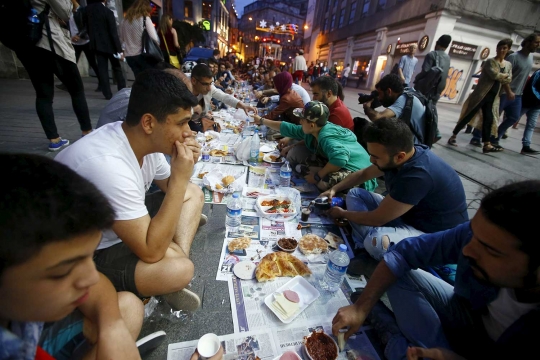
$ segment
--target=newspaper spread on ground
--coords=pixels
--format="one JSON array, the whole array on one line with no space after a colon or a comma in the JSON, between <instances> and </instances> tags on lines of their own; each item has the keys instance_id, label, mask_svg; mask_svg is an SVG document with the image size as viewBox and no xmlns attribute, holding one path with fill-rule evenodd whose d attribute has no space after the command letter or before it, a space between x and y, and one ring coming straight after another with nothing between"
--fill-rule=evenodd
<instances>
[{"instance_id":1,"label":"newspaper spread on ground","mask_svg":"<svg viewBox=\"0 0 540 360\"><path fill-rule=\"evenodd\" d=\"M286 277L280 277L272 281L259 282L255 279L249 280L242 280L234 276L229 276L229 291L233 321L235 332L253 331L268 328L287 328L296 327L304 323L323 322L333 317L339 308L350 304L349 298L352 291L348 283L343 282L340 290L334 293L321 289L320 282L326 268L326 264L310 264L309 267L313 274L304 278L318 290L321 296L312 303L289 324L283 323L268 307L264 302L264 298L293 279Z\"/></svg>"},{"instance_id":2,"label":"newspaper spread on ground","mask_svg":"<svg viewBox=\"0 0 540 360\"><path fill-rule=\"evenodd\" d=\"M224 351L223 360L268 360L279 359L280 355L287 351L293 351L304 359L308 359L303 343L304 337L315 331L322 330L336 340L331 333L331 324L328 320L324 322L313 322L309 324L297 325L288 329L271 329L267 328L263 330L224 335L219 337ZM380 360L367 335L370 330L370 327L362 327L358 332L349 338L343 351L338 353L338 360L358 359L367 360ZM167 360L189 360L197 347L198 340L169 344L167 356Z\"/></svg>"}]
</instances>

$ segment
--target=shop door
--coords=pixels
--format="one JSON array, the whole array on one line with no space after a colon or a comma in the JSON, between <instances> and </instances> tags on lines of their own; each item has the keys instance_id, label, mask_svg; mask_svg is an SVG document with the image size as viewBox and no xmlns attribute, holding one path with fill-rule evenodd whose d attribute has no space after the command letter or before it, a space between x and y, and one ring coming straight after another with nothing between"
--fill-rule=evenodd
<instances>
[{"instance_id":1,"label":"shop door","mask_svg":"<svg viewBox=\"0 0 540 360\"><path fill-rule=\"evenodd\" d=\"M470 74L473 62L470 60L461 59L457 58L451 58L450 67L447 80L446 86L441 96L440 101L448 103L458 103L465 85Z\"/></svg>"}]
</instances>

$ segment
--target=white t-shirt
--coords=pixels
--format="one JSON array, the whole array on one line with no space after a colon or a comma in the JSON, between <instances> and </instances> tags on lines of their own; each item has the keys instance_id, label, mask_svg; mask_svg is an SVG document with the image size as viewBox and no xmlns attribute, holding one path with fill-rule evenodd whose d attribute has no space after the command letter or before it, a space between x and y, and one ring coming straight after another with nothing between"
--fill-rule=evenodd
<instances>
[{"instance_id":1,"label":"white t-shirt","mask_svg":"<svg viewBox=\"0 0 540 360\"><path fill-rule=\"evenodd\" d=\"M56 156L55 160L68 166L79 174L93 183L103 192L110 202L116 213L116 220L131 220L139 218L149 213L145 205L145 195L153 180L163 180L170 177L170 167L162 153L153 153L144 157L142 166L140 166L124 132L122 128L123 121L119 121L104 125L63 150ZM97 249L105 249L122 241L112 229L104 230L102 240Z\"/></svg>"},{"instance_id":2,"label":"white t-shirt","mask_svg":"<svg viewBox=\"0 0 540 360\"><path fill-rule=\"evenodd\" d=\"M496 299L488 305L488 314L481 316L487 333L492 340L495 341L503 334L505 330L522 316L532 310L536 309L540 304L536 303L524 303L518 302L513 289L501 288Z\"/></svg>"},{"instance_id":3,"label":"white t-shirt","mask_svg":"<svg viewBox=\"0 0 540 360\"><path fill-rule=\"evenodd\" d=\"M347 66L347 67L343 69L342 76L343 77L348 77L351 69L350 66Z\"/></svg>"}]
</instances>

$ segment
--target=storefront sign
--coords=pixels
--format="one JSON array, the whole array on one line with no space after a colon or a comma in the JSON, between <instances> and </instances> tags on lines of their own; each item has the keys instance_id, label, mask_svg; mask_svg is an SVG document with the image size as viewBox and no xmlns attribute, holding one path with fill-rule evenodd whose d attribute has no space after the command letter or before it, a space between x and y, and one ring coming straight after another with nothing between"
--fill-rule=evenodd
<instances>
[{"instance_id":1,"label":"storefront sign","mask_svg":"<svg viewBox=\"0 0 540 360\"><path fill-rule=\"evenodd\" d=\"M490 53L490 49L487 47L483 49L480 55L480 58L483 60L487 59Z\"/></svg>"},{"instance_id":2,"label":"storefront sign","mask_svg":"<svg viewBox=\"0 0 540 360\"><path fill-rule=\"evenodd\" d=\"M392 44L390 44L387 46L386 53L389 54L390 54L392 50Z\"/></svg>"},{"instance_id":3,"label":"storefront sign","mask_svg":"<svg viewBox=\"0 0 540 360\"><path fill-rule=\"evenodd\" d=\"M404 55L410 53L409 47L412 45L417 45L417 42L415 41L412 42L402 43L396 45L396 50L395 55Z\"/></svg>"},{"instance_id":4,"label":"storefront sign","mask_svg":"<svg viewBox=\"0 0 540 360\"><path fill-rule=\"evenodd\" d=\"M421 52L425 50L427 47L429 43L429 36L427 35L425 35L420 39L418 47Z\"/></svg>"},{"instance_id":5,"label":"storefront sign","mask_svg":"<svg viewBox=\"0 0 540 360\"><path fill-rule=\"evenodd\" d=\"M472 60L478 48L479 47L474 45L453 41L450 47L449 55L453 57L459 57Z\"/></svg>"}]
</instances>

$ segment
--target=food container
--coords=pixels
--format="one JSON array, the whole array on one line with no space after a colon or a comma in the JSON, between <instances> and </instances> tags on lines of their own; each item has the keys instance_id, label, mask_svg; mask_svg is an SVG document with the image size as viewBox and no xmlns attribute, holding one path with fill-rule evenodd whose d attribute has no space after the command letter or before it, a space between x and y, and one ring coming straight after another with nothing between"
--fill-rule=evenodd
<instances>
[{"instance_id":1,"label":"food container","mask_svg":"<svg viewBox=\"0 0 540 360\"><path fill-rule=\"evenodd\" d=\"M289 221L295 219L300 212L301 200L300 192L293 188L279 188L275 190L276 194L267 196L259 196L255 204L255 209L258 216L271 220L280 221ZM288 211L276 211L278 212L269 211L273 206L265 206L261 204L268 200L289 200L291 205L289 206Z\"/></svg>"},{"instance_id":2,"label":"food container","mask_svg":"<svg viewBox=\"0 0 540 360\"><path fill-rule=\"evenodd\" d=\"M321 331L319 332L311 333L307 336L304 337L304 350L309 360L322 360L320 359L329 360L337 360L339 353L339 349L338 345L334 339L328 335ZM323 338L326 344L333 344L335 347L335 356L330 357L328 356L318 356L314 354L310 354L308 347L308 340L313 336L319 337Z\"/></svg>"},{"instance_id":3,"label":"food container","mask_svg":"<svg viewBox=\"0 0 540 360\"><path fill-rule=\"evenodd\" d=\"M280 217L287 218L296 216L296 210L290 198L283 196L279 196L276 195L272 196L262 196L257 199L256 205L260 212L267 218L275 218Z\"/></svg>"},{"instance_id":4,"label":"food container","mask_svg":"<svg viewBox=\"0 0 540 360\"><path fill-rule=\"evenodd\" d=\"M292 253L297 249L298 245L298 241L292 238L280 238L276 243L277 247L281 250L290 253Z\"/></svg>"}]
</instances>

